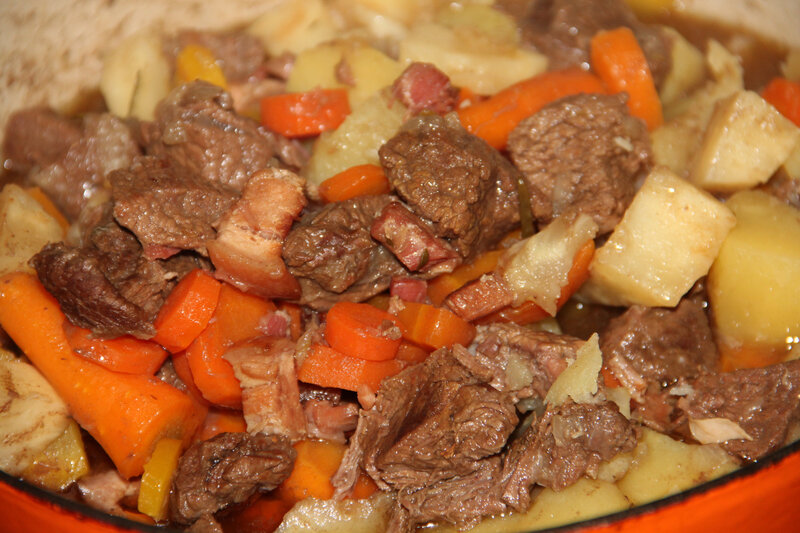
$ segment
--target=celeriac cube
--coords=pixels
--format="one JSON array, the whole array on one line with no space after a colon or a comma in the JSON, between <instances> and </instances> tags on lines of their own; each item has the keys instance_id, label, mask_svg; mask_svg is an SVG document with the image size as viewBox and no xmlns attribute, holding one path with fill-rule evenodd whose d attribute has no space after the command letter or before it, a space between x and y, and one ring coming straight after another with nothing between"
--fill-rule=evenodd
<instances>
[{"instance_id":1,"label":"celeriac cube","mask_svg":"<svg viewBox=\"0 0 800 533\"><path fill-rule=\"evenodd\" d=\"M606 243L597 250L590 266L590 279L581 290L582 294L601 303L615 305L675 306L696 281L707 273L724 239L735 223L735 217L726 206L706 192L679 177L665 167L656 167L648 176L621 220Z\"/></svg>"},{"instance_id":2,"label":"celeriac cube","mask_svg":"<svg viewBox=\"0 0 800 533\"><path fill-rule=\"evenodd\" d=\"M725 240L718 256L711 269L708 280L709 296L718 335L727 345L763 345L775 347L785 346L787 340L800 336L800 211L763 192L757 191L742 191L732 196L726 203L737 217L737 225Z\"/></svg>"},{"instance_id":3,"label":"celeriac cube","mask_svg":"<svg viewBox=\"0 0 800 533\"><path fill-rule=\"evenodd\" d=\"M751 91L739 91L718 103L706 130L701 146L696 154L689 173L690 181L707 190L729 192L749 188L767 181L770 177L788 157L800 138L800 129L757 94Z\"/></svg>"}]
</instances>

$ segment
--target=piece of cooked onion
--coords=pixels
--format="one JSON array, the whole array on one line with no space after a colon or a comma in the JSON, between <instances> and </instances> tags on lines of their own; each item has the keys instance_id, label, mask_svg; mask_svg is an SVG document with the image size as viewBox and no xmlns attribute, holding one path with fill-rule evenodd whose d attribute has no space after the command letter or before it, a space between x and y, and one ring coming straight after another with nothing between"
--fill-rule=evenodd
<instances>
[{"instance_id":1,"label":"piece of cooked onion","mask_svg":"<svg viewBox=\"0 0 800 533\"><path fill-rule=\"evenodd\" d=\"M689 426L692 436L699 442L703 444L713 444L722 443L729 440L744 440L753 441L752 437L738 424L727 418L715 417L717 418L697 419L689 418Z\"/></svg>"}]
</instances>

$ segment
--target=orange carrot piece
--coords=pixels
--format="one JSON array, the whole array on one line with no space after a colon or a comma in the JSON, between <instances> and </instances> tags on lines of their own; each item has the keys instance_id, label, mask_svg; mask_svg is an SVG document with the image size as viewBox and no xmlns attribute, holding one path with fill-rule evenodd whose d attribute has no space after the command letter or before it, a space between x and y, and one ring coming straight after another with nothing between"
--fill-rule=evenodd
<instances>
[{"instance_id":1,"label":"orange carrot piece","mask_svg":"<svg viewBox=\"0 0 800 533\"><path fill-rule=\"evenodd\" d=\"M496 267L505 250L494 250L483 253L472 262L468 264L463 264L454 269L451 273L442 274L428 282L427 294L433 304L438 306L441 305L449 294L483 275L493 271Z\"/></svg>"},{"instance_id":2,"label":"orange carrot piece","mask_svg":"<svg viewBox=\"0 0 800 533\"><path fill-rule=\"evenodd\" d=\"M260 335L259 327L262 320L268 315L275 312L277 308L273 302L242 291L227 283L223 283L220 290L219 299L213 315L214 320L218 323L219 330L222 335L222 344L229 345Z\"/></svg>"},{"instance_id":3,"label":"orange carrot piece","mask_svg":"<svg viewBox=\"0 0 800 533\"><path fill-rule=\"evenodd\" d=\"M644 120L649 130L654 130L663 123L662 105L645 56L631 28L621 27L613 30L597 32L592 39L590 55L592 68L608 87L611 92L627 92L629 97L627 105L632 115Z\"/></svg>"},{"instance_id":4,"label":"orange carrot piece","mask_svg":"<svg viewBox=\"0 0 800 533\"><path fill-rule=\"evenodd\" d=\"M391 189L390 184L381 166L372 164L364 164L351 167L329 178L319 185L319 195L325 203L338 202L361 196L384 194L389 193Z\"/></svg>"},{"instance_id":5,"label":"orange carrot piece","mask_svg":"<svg viewBox=\"0 0 800 533\"><path fill-rule=\"evenodd\" d=\"M64 331L70 346L75 353L84 358L113 371L130 374L154 375L157 370L161 367L168 354L162 346L154 342L135 338L129 335L109 339L95 338L90 330L72 325L68 323L64 327Z\"/></svg>"},{"instance_id":6,"label":"orange carrot piece","mask_svg":"<svg viewBox=\"0 0 800 533\"><path fill-rule=\"evenodd\" d=\"M153 339L173 353L183 350L205 329L214 312L218 301L221 288L221 283L213 278L210 274L200 269L196 269L186 275L173 289L162 306L154 323L157 332Z\"/></svg>"},{"instance_id":7,"label":"orange carrot piece","mask_svg":"<svg viewBox=\"0 0 800 533\"><path fill-rule=\"evenodd\" d=\"M261 121L263 125L280 134L290 138L314 136L328 130L336 129L350 113L348 94L346 89L316 89L307 92L299 93L287 93L265 97L261 101Z\"/></svg>"},{"instance_id":8,"label":"orange carrot piece","mask_svg":"<svg viewBox=\"0 0 800 533\"><path fill-rule=\"evenodd\" d=\"M463 108L457 111L461 123L467 130L481 138L497 149L505 148L509 134L520 121L536 112L547 104L569 95L583 93L604 93L605 89L601 81L593 74L574 68L558 71L546 72L515 84L486 99Z\"/></svg>"},{"instance_id":9,"label":"orange carrot piece","mask_svg":"<svg viewBox=\"0 0 800 533\"><path fill-rule=\"evenodd\" d=\"M244 509L235 511L219 518L224 531L235 531L253 533L273 533L281 523L285 514L291 509L292 504L271 493L263 496L248 504Z\"/></svg>"},{"instance_id":10,"label":"orange carrot piece","mask_svg":"<svg viewBox=\"0 0 800 533\"><path fill-rule=\"evenodd\" d=\"M189 366L185 351L169 355L175 371L179 378L186 388L186 392L197 402L206 407L212 405L204 397L196 385Z\"/></svg>"},{"instance_id":11,"label":"orange carrot piece","mask_svg":"<svg viewBox=\"0 0 800 533\"><path fill-rule=\"evenodd\" d=\"M385 361L394 358L401 341L400 335L392 335L400 327L396 317L369 304L348 302L338 302L327 312L326 319L325 336L328 343L334 349L347 355L371 361Z\"/></svg>"},{"instance_id":12,"label":"orange carrot piece","mask_svg":"<svg viewBox=\"0 0 800 533\"><path fill-rule=\"evenodd\" d=\"M357 392L362 386L368 387L371 391L375 392L379 389L381 381L386 377L396 374L406 367L406 363L394 359L385 361L371 361L346 355L322 344L312 344L308 354L298 370L298 380L324 387L333 387Z\"/></svg>"},{"instance_id":13,"label":"orange carrot piece","mask_svg":"<svg viewBox=\"0 0 800 533\"><path fill-rule=\"evenodd\" d=\"M286 501L296 502L309 497L313 497L324 500L332 497L334 490L331 479L338 469L346 449L346 444L331 441L319 440L303 440L294 444L294 448L297 453L291 474L277 489L279 496Z\"/></svg>"},{"instance_id":14,"label":"orange carrot piece","mask_svg":"<svg viewBox=\"0 0 800 533\"><path fill-rule=\"evenodd\" d=\"M26 192L32 196L42 207L47 213L54 217L61 227L66 231L67 231L70 226L69 222L51 200L37 185L26 189Z\"/></svg>"},{"instance_id":15,"label":"orange carrot piece","mask_svg":"<svg viewBox=\"0 0 800 533\"><path fill-rule=\"evenodd\" d=\"M370 497L373 494L378 491L378 487L372 479L364 473L360 473L358 478L351 492L347 497L349 499L362 499Z\"/></svg>"},{"instance_id":16,"label":"orange carrot piece","mask_svg":"<svg viewBox=\"0 0 800 533\"><path fill-rule=\"evenodd\" d=\"M723 342L719 343L720 359L720 371L727 372L747 368L760 368L776 364L785 360L791 353L784 344L777 347L766 345L747 345L732 347Z\"/></svg>"},{"instance_id":17,"label":"orange carrot piece","mask_svg":"<svg viewBox=\"0 0 800 533\"><path fill-rule=\"evenodd\" d=\"M573 259L573 263L567 275L567 283L562 289L556 306L560 309L579 288L585 283L589 276L589 266L593 257L595 248L593 240L589 240L580 248ZM521 325L528 324L539 321L550 316L546 311L532 301L527 301L519 306L508 306L474 321L478 324L486 324L494 322L511 322Z\"/></svg>"},{"instance_id":18,"label":"orange carrot piece","mask_svg":"<svg viewBox=\"0 0 800 533\"><path fill-rule=\"evenodd\" d=\"M205 399L214 404L229 408L240 409L242 404L242 394L240 385L231 365L222 357L229 346L224 345L224 333L220 330L218 322L212 322L190 345L186 350L186 358L195 384Z\"/></svg>"},{"instance_id":19,"label":"orange carrot piece","mask_svg":"<svg viewBox=\"0 0 800 533\"><path fill-rule=\"evenodd\" d=\"M403 341L400 345L397 352L396 359L399 361L403 361L414 364L423 362L430 355L430 350L424 348L408 341Z\"/></svg>"},{"instance_id":20,"label":"orange carrot piece","mask_svg":"<svg viewBox=\"0 0 800 533\"><path fill-rule=\"evenodd\" d=\"M404 338L414 343L431 349L435 349L456 344L468 345L476 334L474 326L459 317L447 309L426 304L413 302L403 302L403 308L397 311L397 317L404 327Z\"/></svg>"},{"instance_id":21,"label":"orange carrot piece","mask_svg":"<svg viewBox=\"0 0 800 533\"><path fill-rule=\"evenodd\" d=\"M242 412L215 408L211 408L208 412L201 428L195 437L195 441L202 441L207 440L221 433L230 432L246 432L246 424Z\"/></svg>"},{"instance_id":22,"label":"orange carrot piece","mask_svg":"<svg viewBox=\"0 0 800 533\"><path fill-rule=\"evenodd\" d=\"M36 278L28 274L16 273L0 278L0 325L9 335L65 401L74 419L94 437L110 457L121 474L128 478L141 474L144 466L156 444L162 438L179 438L186 446L206 415L188 396L162 381L150 376L125 374L112 372L77 355L70 348L62 326L66 319L55 299L50 296Z\"/></svg>"},{"instance_id":23,"label":"orange carrot piece","mask_svg":"<svg viewBox=\"0 0 800 533\"><path fill-rule=\"evenodd\" d=\"M781 77L776 77L769 82L762 92L762 97L773 106L782 114L796 125L800 127L800 83L788 80Z\"/></svg>"}]
</instances>

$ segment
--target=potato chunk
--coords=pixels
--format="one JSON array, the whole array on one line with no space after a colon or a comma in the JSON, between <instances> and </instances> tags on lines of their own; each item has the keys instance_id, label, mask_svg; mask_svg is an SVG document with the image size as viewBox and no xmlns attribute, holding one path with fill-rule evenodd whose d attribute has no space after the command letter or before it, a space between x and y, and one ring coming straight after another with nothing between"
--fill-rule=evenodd
<instances>
[{"instance_id":1,"label":"potato chunk","mask_svg":"<svg viewBox=\"0 0 800 533\"><path fill-rule=\"evenodd\" d=\"M390 138L395 135L403 123L406 111L405 107L397 102L390 102L385 95L379 93L374 95L355 109L336 130L323 133L316 142L312 156L304 172L304 177L313 184L319 185L324 180L352 166L363 164L379 164L378 149Z\"/></svg>"},{"instance_id":2,"label":"potato chunk","mask_svg":"<svg viewBox=\"0 0 800 533\"><path fill-rule=\"evenodd\" d=\"M800 138L800 129L757 94L751 91L740 91L718 103L705 133L700 149L695 156L689 175L691 181L706 190L728 192L745 189L766 182L779 166L784 163Z\"/></svg>"},{"instance_id":3,"label":"potato chunk","mask_svg":"<svg viewBox=\"0 0 800 533\"><path fill-rule=\"evenodd\" d=\"M306 49L335 38L340 28L339 21L323 0L283 0L275 5L250 25L246 31L258 38L271 56L277 56L287 52L296 54Z\"/></svg>"},{"instance_id":4,"label":"potato chunk","mask_svg":"<svg viewBox=\"0 0 800 533\"><path fill-rule=\"evenodd\" d=\"M63 230L54 217L47 213L41 205L31 196L17 185L11 184L5 186L0 194L0 276L15 271L33 271L28 264L29 259L38 252L46 244L50 242L57 242L63 239Z\"/></svg>"},{"instance_id":5,"label":"potato chunk","mask_svg":"<svg viewBox=\"0 0 800 533\"><path fill-rule=\"evenodd\" d=\"M647 178L607 242L597 250L590 266L590 278L581 292L600 303L612 305L674 306L699 278L706 275L724 239L735 223L735 217L725 205L663 167L656 167Z\"/></svg>"},{"instance_id":6,"label":"potato chunk","mask_svg":"<svg viewBox=\"0 0 800 533\"><path fill-rule=\"evenodd\" d=\"M724 450L715 445L697 445L682 443L662 434L649 429L645 429L634 453L633 461L626 475L616 484L622 492L633 504L638 505L670 495L733 471L739 466Z\"/></svg>"},{"instance_id":7,"label":"potato chunk","mask_svg":"<svg viewBox=\"0 0 800 533\"><path fill-rule=\"evenodd\" d=\"M743 191L732 196L726 204L737 217L737 225L725 240L718 256L711 269L708 281L709 296L718 333L727 345L754 344L781 346L790 338L800 336L800 210L795 209L760 191Z\"/></svg>"},{"instance_id":8,"label":"potato chunk","mask_svg":"<svg viewBox=\"0 0 800 533\"><path fill-rule=\"evenodd\" d=\"M415 61L432 63L449 76L454 86L465 87L479 94L492 94L512 84L540 73L546 69L547 61L545 55L504 42L498 42L480 29L467 26L451 27L434 23L419 23L413 27L407 37L400 43L399 56L401 62L409 63Z\"/></svg>"}]
</instances>

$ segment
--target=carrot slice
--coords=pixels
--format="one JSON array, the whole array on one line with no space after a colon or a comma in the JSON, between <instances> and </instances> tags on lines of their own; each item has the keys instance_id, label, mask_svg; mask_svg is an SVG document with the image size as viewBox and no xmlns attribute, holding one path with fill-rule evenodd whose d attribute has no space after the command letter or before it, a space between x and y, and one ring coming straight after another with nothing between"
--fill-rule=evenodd
<instances>
[{"instance_id":1,"label":"carrot slice","mask_svg":"<svg viewBox=\"0 0 800 533\"><path fill-rule=\"evenodd\" d=\"M290 510L293 504L282 499L273 493L263 496L250 503L243 509L229 513L219 518L224 531L238 531L252 533L273 533L281 523L285 514Z\"/></svg>"},{"instance_id":2,"label":"carrot slice","mask_svg":"<svg viewBox=\"0 0 800 533\"><path fill-rule=\"evenodd\" d=\"M312 344L308 355L298 369L298 380L324 387L333 387L357 392L364 385L374 392L379 389L381 381L386 377L396 374L405 368L406 364L395 359L384 361L371 361L346 355L322 344Z\"/></svg>"},{"instance_id":3,"label":"carrot slice","mask_svg":"<svg viewBox=\"0 0 800 533\"><path fill-rule=\"evenodd\" d=\"M14 341L66 402L70 412L77 422L93 436L111 458L122 476L131 477L139 475L160 438L177 438L187 446L206 413L197 407L190 397L153 376L123 374L110 371L75 354L69 346L62 325L66 319L57 302L34 277L28 274L16 273L0 278L0 325Z\"/></svg>"},{"instance_id":4,"label":"carrot slice","mask_svg":"<svg viewBox=\"0 0 800 533\"><path fill-rule=\"evenodd\" d=\"M567 283L562 288L556 307L560 309L579 288L585 283L589 276L589 267L594 254L595 247L593 240L589 240L580 248L573 259L573 263L567 275ZM494 322L511 322L521 325L528 324L539 321L550 316L546 311L532 301L527 301L517 307L509 306L498 310L475 321L478 324L486 324Z\"/></svg>"},{"instance_id":5,"label":"carrot slice","mask_svg":"<svg viewBox=\"0 0 800 533\"><path fill-rule=\"evenodd\" d=\"M399 324L395 316L368 304L348 302L338 302L327 312L326 321L325 336L328 343L334 349L350 356L372 361L384 361L394 358L401 341L398 329Z\"/></svg>"},{"instance_id":6,"label":"carrot slice","mask_svg":"<svg viewBox=\"0 0 800 533\"><path fill-rule=\"evenodd\" d=\"M246 424L242 412L237 411L214 408L208 411L202 426L195 438L196 441L205 441L221 433L230 432L246 432Z\"/></svg>"},{"instance_id":7,"label":"carrot slice","mask_svg":"<svg viewBox=\"0 0 800 533\"><path fill-rule=\"evenodd\" d=\"M276 305L270 301L242 291L228 283L223 283L220 290L219 299L212 318L218 323L219 330L222 334L222 343L228 345L260 335L259 328L264 318L278 310Z\"/></svg>"},{"instance_id":8,"label":"carrot slice","mask_svg":"<svg viewBox=\"0 0 800 533\"><path fill-rule=\"evenodd\" d=\"M557 71L546 72L513 85L484 100L458 110L458 115L462 124L467 130L481 138L497 149L505 148L509 134L520 121L536 112L547 104L565 96L582 93L604 93L605 89L601 81L594 75L576 68Z\"/></svg>"},{"instance_id":9,"label":"carrot slice","mask_svg":"<svg viewBox=\"0 0 800 533\"><path fill-rule=\"evenodd\" d=\"M197 387L194 381L185 351L170 355L174 370L186 388L186 392L191 396L194 401L207 408L211 405L205 398Z\"/></svg>"},{"instance_id":10,"label":"carrot slice","mask_svg":"<svg viewBox=\"0 0 800 533\"><path fill-rule=\"evenodd\" d=\"M590 55L592 68L612 92L627 92L629 97L627 105L632 115L644 120L650 132L663 123L662 106L644 53L630 28L621 27L613 30L597 32L592 39Z\"/></svg>"},{"instance_id":11,"label":"carrot slice","mask_svg":"<svg viewBox=\"0 0 800 533\"><path fill-rule=\"evenodd\" d=\"M428 282L427 294L433 304L438 306L441 305L449 294L483 275L493 271L496 267L499 260L505 252L505 250L494 250L483 253L472 262L468 264L463 264L454 269L451 273L442 274Z\"/></svg>"},{"instance_id":12,"label":"carrot slice","mask_svg":"<svg viewBox=\"0 0 800 533\"><path fill-rule=\"evenodd\" d=\"M205 399L214 404L230 408L241 409L242 395L240 384L234 373L232 366L224 359L223 355L228 347L224 343L224 337L217 322L212 322L191 344L186 350L186 358L195 384Z\"/></svg>"},{"instance_id":13,"label":"carrot slice","mask_svg":"<svg viewBox=\"0 0 800 533\"><path fill-rule=\"evenodd\" d=\"M220 282L214 279L211 275L200 269L195 269L186 275L173 289L162 306L154 323L157 332L153 339L171 352L177 352L187 348L192 341L205 329L214 312L218 301L221 288Z\"/></svg>"},{"instance_id":14,"label":"carrot slice","mask_svg":"<svg viewBox=\"0 0 800 533\"><path fill-rule=\"evenodd\" d=\"M475 328L468 322L462 319L447 309L426 304L413 302L403 302L403 308L397 312L397 317L404 327L404 336L407 340L427 348L435 349L456 344L468 345L475 336Z\"/></svg>"},{"instance_id":15,"label":"carrot slice","mask_svg":"<svg viewBox=\"0 0 800 533\"><path fill-rule=\"evenodd\" d=\"M138 339L128 335L110 339L94 338L90 330L65 323L64 330L68 342L73 351L82 357L113 371L131 374L153 375L162 365L168 354L162 346L155 342Z\"/></svg>"},{"instance_id":16,"label":"carrot slice","mask_svg":"<svg viewBox=\"0 0 800 533\"><path fill-rule=\"evenodd\" d=\"M776 77L769 82L762 92L762 97L773 106L782 114L796 125L800 127L800 83L791 81L780 77Z\"/></svg>"},{"instance_id":17,"label":"carrot slice","mask_svg":"<svg viewBox=\"0 0 800 533\"><path fill-rule=\"evenodd\" d=\"M397 352L396 359L399 361L404 361L410 363L422 363L429 355L431 351L408 341L403 341L400 345Z\"/></svg>"},{"instance_id":18,"label":"carrot slice","mask_svg":"<svg viewBox=\"0 0 800 533\"><path fill-rule=\"evenodd\" d=\"M351 167L329 178L319 185L319 195L325 203L338 202L361 196L384 194L389 193L391 188L383 170L379 165L369 164L364 164Z\"/></svg>"},{"instance_id":19,"label":"carrot slice","mask_svg":"<svg viewBox=\"0 0 800 533\"><path fill-rule=\"evenodd\" d=\"M202 80L218 86L228 91L228 84L223 72L214 55L208 48L194 44L188 44L179 51L175 62L176 78L179 83L184 83L196 80Z\"/></svg>"},{"instance_id":20,"label":"carrot slice","mask_svg":"<svg viewBox=\"0 0 800 533\"><path fill-rule=\"evenodd\" d=\"M346 89L318 89L301 93L287 93L265 97L261 101L261 123L270 129L284 136L292 138L313 136L328 130L336 129L350 113L348 94Z\"/></svg>"}]
</instances>

